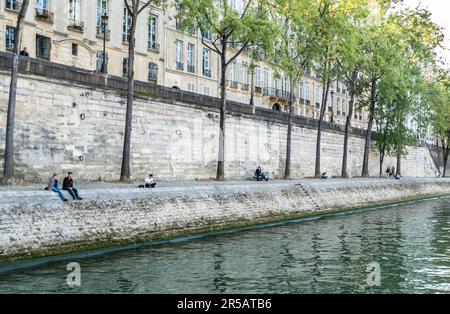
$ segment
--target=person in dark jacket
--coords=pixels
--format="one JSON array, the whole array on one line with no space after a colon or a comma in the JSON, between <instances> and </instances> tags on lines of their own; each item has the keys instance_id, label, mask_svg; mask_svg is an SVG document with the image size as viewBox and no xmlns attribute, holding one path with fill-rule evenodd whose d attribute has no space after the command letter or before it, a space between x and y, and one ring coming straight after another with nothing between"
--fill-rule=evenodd
<instances>
[{"instance_id":1,"label":"person in dark jacket","mask_svg":"<svg viewBox=\"0 0 450 314\"><path fill-rule=\"evenodd\" d=\"M27 51L27 47L24 47L20 52L20 56L28 57L29 55L29 53Z\"/></svg>"},{"instance_id":2,"label":"person in dark jacket","mask_svg":"<svg viewBox=\"0 0 450 314\"><path fill-rule=\"evenodd\" d=\"M54 192L58 193L59 196L62 201L64 202L68 201L64 196L64 195L61 190L60 190L58 185L59 185L58 181L57 174L53 174L53 175L50 179L48 185L46 189L51 191Z\"/></svg>"},{"instance_id":3,"label":"person in dark jacket","mask_svg":"<svg viewBox=\"0 0 450 314\"><path fill-rule=\"evenodd\" d=\"M68 172L68 176L64 178L63 185L63 190L67 190L74 200L82 200L82 198L78 196L78 191L77 189L73 187L73 183L72 172Z\"/></svg>"},{"instance_id":4,"label":"person in dark jacket","mask_svg":"<svg viewBox=\"0 0 450 314\"><path fill-rule=\"evenodd\" d=\"M262 170L261 166L258 166L255 172L254 176L256 177L257 181L261 181L263 180L267 181L270 179L266 177Z\"/></svg>"}]
</instances>

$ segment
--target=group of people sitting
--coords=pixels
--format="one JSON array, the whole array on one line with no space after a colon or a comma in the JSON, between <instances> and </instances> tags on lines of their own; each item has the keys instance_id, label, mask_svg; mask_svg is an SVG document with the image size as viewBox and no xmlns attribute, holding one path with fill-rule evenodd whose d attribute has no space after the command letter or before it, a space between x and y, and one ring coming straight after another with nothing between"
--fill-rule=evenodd
<instances>
[{"instance_id":1,"label":"group of people sitting","mask_svg":"<svg viewBox=\"0 0 450 314\"><path fill-rule=\"evenodd\" d=\"M79 196L78 191L74 186L74 182L72 177L73 173L69 171L67 177L64 178L63 183L62 190L66 190L71 195L74 200L81 200L83 199ZM63 202L67 202L68 201L59 187L58 174L55 173L50 179L48 183L48 186L44 189L54 192L58 193L59 196Z\"/></svg>"},{"instance_id":2,"label":"group of people sitting","mask_svg":"<svg viewBox=\"0 0 450 314\"><path fill-rule=\"evenodd\" d=\"M388 167L386 171L386 175L387 174L389 178L393 178L397 180L400 180L400 175L395 173L395 167Z\"/></svg>"}]
</instances>

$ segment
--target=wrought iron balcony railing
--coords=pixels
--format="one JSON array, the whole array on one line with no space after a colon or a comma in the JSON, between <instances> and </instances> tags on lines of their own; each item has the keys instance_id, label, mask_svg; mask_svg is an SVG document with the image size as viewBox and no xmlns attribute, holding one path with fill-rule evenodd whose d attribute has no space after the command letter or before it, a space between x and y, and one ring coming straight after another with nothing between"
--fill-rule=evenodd
<instances>
[{"instance_id":1,"label":"wrought iron balcony railing","mask_svg":"<svg viewBox=\"0 0 450 314\"><path fill-rule=\"evenodd\" d=\"M46 21L50 23L53 23L54 19L54 13L49 11L50 10L44 9L36 8L35 13L35 19L37 20L41 20Z\"/></svg>"},{"instance_id":2,"label":"wrought iron balcony railing","mask_svg":"<svg viewBox=\"0 0 450 314\"><path fill-rule=\"evenodd\" d=\"M187 71L191 73L195 73L195 66L191 64L188 64L187 67Z\"/></svg>"},{"instance_id":3,"label":"wrought iron balcony railing","mask_svg":"<svg viewBox=\"0 0 450 314\"><path fill-rule=\"evenodd\" d=\"M176 62L176 69L179 70L184 70L184 63L182 62Z\"/></svg>"},{"instance_id":4,"label":"wrought iron balcony railing","mask_svg":"<svg viewBox=\"0 0 450 314\"><path fill-rule=\"evenodd\" d=\"M148 50L151 51L158 53L160 52L160 44L153 41L150 41L149 39L148 44Z\"/></svg>"},{"instance_id":5,"label":"wrought iron balcony railing","mask_svg":"<svg viewBox=\"0 0 450 314\"><path fill-rule=\"evenodd\" d=\"M105 30L102 26L97 26L97 28L96 37L99 38L104 39L102 38L106 37L105 40L110 40L110 30L106 28Z\"/></svg>"},{"instance_id":6,"label":"wrought iron balcony railing","mask_svg":"<svg viewBox=\"0 0 450 314\"><path fill-rule=\"evenodd\" d=\"M250 90L249 89L249 84L241 84L241 90L246 91Z\"/></svg>"},{"instance_id":7,"label":"wrought iron balcony railing","mask_svg":"<svg viewBox=\"0 0 450 314\"><path fill-rule=\"evenodd\" d=\"M209 69L203 69L203 75L207 77L211 77L211 70Z\"/></svg>"},{"instance_id":8,"label":"wrought iron balcony railing","mask_svg":"<svg viewBox=\"0 0 450 314\"><path fill-rule=\"evenodd\" d=\"M72 30L77 30L75 31L83 32L84 30L84 22L78 20L70 19L69 20L68 28Z\"/></svg>"},{"instance_id":9,"label":"wrought iron balcony railing","mask_svg":"<svg viewBox=\"0 0 450 314\"><path fill-rule=\"evenodd\" d=\"M262 87L258 86L255 86L255 93L262 93Z\"/></svg>"}]
</instances>

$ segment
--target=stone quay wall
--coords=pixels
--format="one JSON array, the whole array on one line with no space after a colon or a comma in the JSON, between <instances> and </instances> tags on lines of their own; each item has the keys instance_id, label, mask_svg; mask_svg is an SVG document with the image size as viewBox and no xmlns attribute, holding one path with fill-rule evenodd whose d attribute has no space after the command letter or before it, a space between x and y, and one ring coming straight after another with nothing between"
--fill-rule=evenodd
<instances>
[{"instance_id":1,"label":"stone quay wall","mask_svg":"<svg viewBox=\"0 0 450 314\"><path fill-rule=\"evenodd\" d=\"M0 189L0 262L7 262L17 259L58 254L74 251L134 243L145 240L165 238L233 227L253 225L259 223L278 221L342 210L436 196L450 195L450 179L433 179L404 179L400 181L385 179L313 180L300 180L264 182L245 182L241 181L217 183L199 182L195 185L149 189L125 188L94 188L81 190L84 201L61 202L55 193L41 190L32 190L28 188Z\"/></svg>"},{"instance_id":2,"label":"stone quay wall","mask_svg":"<svg viewBox=\"0 0 450 314\"><path fill-rule=\"evenodd\" d=\"M15 122L16 176L23 183L44 182L54 173L75 172L77 180L87 181L104 180L118 180L120 173L124 131L126 100L125 95L126 81L122 78L104 75L58 64L34 59L22 59L20 66L21 72L18 82L16 118ZM220 99L136 81L136 98L133 111L131 168L133 179L139 180L151 173L161 180L210 179L215 178L218 153L219 119ZM230 101L226 126L226 176L230 179L239 179L251 177L257 165L261 165L276 177L283 176L286 145L287 115L262 108L256 108ZM298 178L314 176L315 147L317 132L317 121L295 115L292 142L292 176ZM322 171L331 176L340 176L343 142L343 127L325 122L322 143ZM435 177L437 170L427 146L408 147L409 154L402 159L402 175L409 177ZM10 74L10 54L0 53L0 168L2 168ZM365 130L352 129L349 144L348 168L350 176L359 176L361 172ZM378 151L372 146L370 156L370 176L378 176ZM385 168L396 164L394 157L386 157Z\"/></svg>"}]
</instances>

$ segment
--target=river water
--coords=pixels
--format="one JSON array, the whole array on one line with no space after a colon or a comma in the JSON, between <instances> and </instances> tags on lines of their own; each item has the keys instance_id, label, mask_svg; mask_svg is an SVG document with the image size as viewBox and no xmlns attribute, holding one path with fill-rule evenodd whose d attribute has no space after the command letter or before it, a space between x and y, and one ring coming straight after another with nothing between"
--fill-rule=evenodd
<instances>
[{"instance_id":1,"label":"river water","mask_svg":"<svg viewBox=\"0 0 450 314\"><path fill-rule=\"evenodd\" d=\"M251 230L207 236L192 240L150 245L91 257L74 259L80 266L80 286L70 287L67 283L67 260L56 261L29 268L0 272L0 292L7 293L37 292L62 293L287 293L450 293L450 198L437 199L325 218Z\"/></svg>"}]
</instances>

